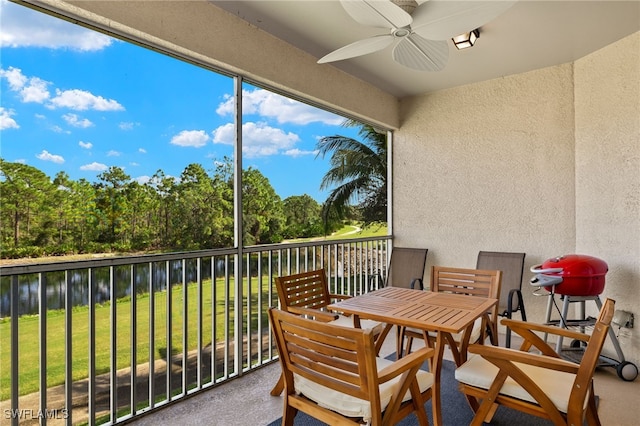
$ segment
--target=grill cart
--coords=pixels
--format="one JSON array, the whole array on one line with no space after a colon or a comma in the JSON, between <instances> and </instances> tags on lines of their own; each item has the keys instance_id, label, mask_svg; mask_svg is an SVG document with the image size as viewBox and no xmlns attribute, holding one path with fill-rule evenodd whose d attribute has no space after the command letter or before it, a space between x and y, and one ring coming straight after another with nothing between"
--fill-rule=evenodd
<instances>
[{"instance_id":1,"label":"grill cart","mask_svg":"<svg viewBox=\"0 0 640 426\"><path fill-rule=\"evenodd\" d=\"M564 328L574 328L584 333L588 333L595 323L595 318L585 318L585 302L594 301L600 310L602 305L599 295L604 291L605 277L609 266L602 260L591 256L575 254L569 254L548 259L543 264L531 266L530 271L536 275L530 280L531 285L537 287L533 294L549 296L546 313L546 323L557 325ZM599 366L606 366L615 367L619 377L626 381L633 381L638 375L638 369L636 365L625 360L623 353L613 327L610 327L609 334L616 352L618 360L601 355ZM572 341L568 347L562 347L563 339L559 336L556 346L556 352L566 359L579 363L584 352L583 341ZM579 317L572 319L568 318L569 307L571 303L579 303ZM622 320L619 326L631 326L633 317L629 314L630 319ZM559 315L559 320L551 320L552 313L554 306ZM562 311L556 300L557 294L562 302ZM614 316L614 323L618 319Z\"/></svg>"}]
</instances>

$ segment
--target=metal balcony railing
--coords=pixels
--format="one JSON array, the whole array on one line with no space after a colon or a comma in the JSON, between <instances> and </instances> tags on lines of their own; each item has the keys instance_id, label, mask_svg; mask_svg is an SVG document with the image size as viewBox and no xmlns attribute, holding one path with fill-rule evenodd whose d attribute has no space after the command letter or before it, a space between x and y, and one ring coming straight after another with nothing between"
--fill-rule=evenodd
<instances>
[{"instance_id":1,"label":"metal balcony railing","mask_svg":"<svg viewBox=\"0 0 640 426\"><path fill-rule=\"evenodd\" d=\"M369 277L386 274L390 237L384 237L247 247L242 249L225 249L2 267L0 274L0 416L13 424L117 424L261 367L277 358L266 314L269 307L279 305L273 277L320 268L327 269L331 293L356 295L369 291Z\"/></svg>"}]
</instances>

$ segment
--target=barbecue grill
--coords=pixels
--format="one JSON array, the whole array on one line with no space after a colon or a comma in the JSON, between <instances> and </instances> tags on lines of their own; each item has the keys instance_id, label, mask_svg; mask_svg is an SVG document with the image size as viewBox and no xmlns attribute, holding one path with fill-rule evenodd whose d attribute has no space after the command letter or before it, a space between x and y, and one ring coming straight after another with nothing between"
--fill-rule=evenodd
<instances>
[{"instance_id":1,"label":"barbecue grill","mask_svg":"<svg viewBox=\"0 0 640 426\"><path fill-rule=\"evenodd\" d=\"M584 333L595 324L595 318L585 318L585 301L594 300L599 310L602 306L599 295L603 292L605 284L605 276L608 271L608 266L606 262L596 257L578 254L568 254L548 259L541 264L532 266L530 271L536 275L529 282L538 289L533 293L539 296L545 294L542 289L546 290L549 300L547 305L546 324L554 324L564 328L575 327ZM614 330L610 327L609 334L619 359L615 360L601 355L601 365L616 367L618 376L627 381L633 381L638 375L638 368L633 364L625 360L621 348ZM580 341L573 341L568 349L562 347L563 338L559 336L556 346L556 352L565 358L579 363L584 350ZM569 304L573 302L580 302L580 319L568 319ZM559 314L560 320L550 320L554 305ZM563 302L561 313L554 296L558 294Z\"/></svg>"},{"instance_id":2,"label":"barbecue grill","mask_svg":"<svg viewBox=\"0 0 640 426\"><path fill-rule=\"evenodd\" d=\"M608 270L608 265L602 260L591 256L575 254L571 254L548 259L543 264L533 266L530 271L536 273L536 275L531 282L534 286L543 286L546 290L560 295L579 296L596 296L602 293L605 283L605 276Z\"/></svg>"}]
</instances>

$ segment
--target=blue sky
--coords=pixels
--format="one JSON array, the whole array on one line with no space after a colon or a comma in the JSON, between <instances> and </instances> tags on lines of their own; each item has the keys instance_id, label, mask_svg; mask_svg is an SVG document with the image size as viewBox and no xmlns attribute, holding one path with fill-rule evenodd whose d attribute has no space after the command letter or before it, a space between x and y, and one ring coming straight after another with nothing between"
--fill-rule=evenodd
<instances>
[{"instance_id":1,"label":"blue sky","mask_svg":"<svg viewBox=\"0 0 640 426\"><path fill-rule=\"evenodd\" d=\"M75 180L84 178L93 183L98 175L112 166L120 167L133 179L143 182L160 169L167 175L178 177L189 163L200 163L207 170L213 170L214 162L233 154L233 79L101 34L13 3L0 0L0 157L9 162L20 162L36 167L52 178L61 170ZM243 103L243 167L256 167L266 176L282 199L292 195L308 194L321 203L329 192L319 190L321 178L328 169L328 159L316 158L315 146L319 138L339 134L356 138L355 130L342 127L345 118L255 87L246 85Z\"/></svg>"}]
</instances>

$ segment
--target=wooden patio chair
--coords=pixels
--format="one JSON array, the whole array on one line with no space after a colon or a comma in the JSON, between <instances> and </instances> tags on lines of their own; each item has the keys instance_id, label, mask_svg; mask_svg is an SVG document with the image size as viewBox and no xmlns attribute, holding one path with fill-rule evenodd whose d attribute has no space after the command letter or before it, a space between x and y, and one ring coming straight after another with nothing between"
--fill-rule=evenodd
<instances>
[{"instance_id":1,"label":"wooden patio chair","mask_svg":"<svg viewBox=\"0 0 640 426\"><path fill-rule=\"evenodd\" d=\"M431 291L438 292L444 292L498 299L500 294L502 275L501 270L486 270L433 266L431 272ZM466 355L460 351L465 335L468 339L463 345L486 340L486 328L497 329L497 325L492 325L497 321L498 309L496 305L489 314L489 324L485 324L483 317L476 320L470 333L465 334L464 332L452 335L452 339L447 342L458 365L463 361ZM409 353L414 338L423 339L428 346L432 347L435 343L435 335L424 330L408 328L401 331L401 342L403 343L406 337L406 353Z\"/></svg>"},{"instance_id":2,"label":"wooden patio chair","mask_svg":"<svg viewBox=\"0 0 640 426\"><path fill-rule=\"evenodd\" d=\"M421 425L429 425L424 405L432 396L433 375L420 369L423 362L434 354L433 349L423 348L400 360L394 361L376 357L374 335L372 330L343 327L324 322L316 321L271 307L269 314L271 325L276 341L285 382L284 407L282 425L291 426L299 410L327 424L334 425L393 425L414 411Z\"/></svg>"},{"instance_id":3,"label":"wooden patio chair","mask_svg":"<svg viewBox=\"0 0 640 426\"><path fill-rule=\"evenodd\" d=\"M480 251L478 254L476 268L483 270L502 270L502 276L501 288L498 307L498 316L511 319L514 312L520 312L522 321L526 321L526 313L521 289L523 276L525 253L513 252L504 252ZM497 325L494 321L495 329L490 329L490 338L493 345L498 345ZM510 347L511 343L511 331L507 326L506 333L506 347Z\"/></svg>"},{"instance_id":4,"label":"wooden patio chair","mask_svg":"<svg viewBox=\"0 0 640 426\"><path fill-rule=\"evenodd\" d=\"M275 278L275 282L280 304L283 310L317 320L344 327L352 328L356 327L353 317L336 314L325 309L330 303L352 297L348 295L331 294L329 291L327 277L324 269L309 271ZM378 353L389 330L385 325L377 321L362 319L359 328L372 330L377 339L376 355ZM281 394L284 387L284 382L282 376L272 390L271 395L276 396Z\"/></svg>"},{"instance_id":5,"label":"wooden patio chair","mask_svg":"<svg viewBox=\"0 0 640 426\"><path fill-rule=\"evenodd\" d=\"M465 394L475 414L472 425L478 425L490 421L499 405L551 420L556 425L583 425L585 420L590 425L600 425L594 392L593 375L614 314L615 302L609 298L604 303L590 335L555 326L535 324L515 320L503 319L502 323L524 338L520 350L492 346L472 345L468 349L473 354L465 364L456 369L455 376L459 383L459 390ZM535 332L552 334L587 342L580 364L564 360ZM540 352L528 352L532 348Z\"/></svg>"}]
</instances>

